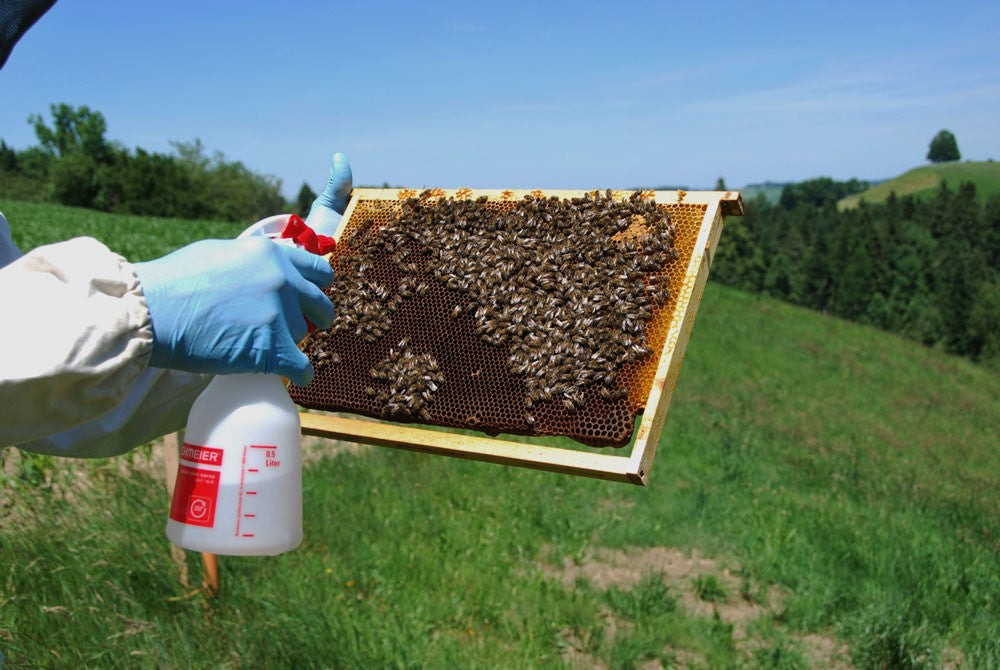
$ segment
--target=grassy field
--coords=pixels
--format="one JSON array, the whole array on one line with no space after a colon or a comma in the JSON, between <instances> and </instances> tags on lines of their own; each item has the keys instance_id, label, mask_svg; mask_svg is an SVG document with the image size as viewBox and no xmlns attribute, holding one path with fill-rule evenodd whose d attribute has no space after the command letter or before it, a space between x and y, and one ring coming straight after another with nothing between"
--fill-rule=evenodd
<instances>
[{"instance_id":1,"label":"grassy field","mask_svg":"<svg viewBox=\"0 0 1000 670\"><path fill-rule=\"evenodd\" d=\"M223 592L214 599L181 584L163 532L168 503L153 451L143 448L123 458L92 463L8 458L0 501L0 648L7 668L51 667L374 668L827 668L1000 667L1000 377L975 366L872 329L709 284L647 488L373 448L315 445L304 476L305 540L300 549L278 558L221 558ZM193 582L199 581L198 558L187 556Z\"/></svg>"},{"instance_id":2,"label":"grassy field","mask_svg":"<svg viewBox=\"0 0 1000 670\"><path fill-rule=\"evenodd\" d=\"M207 238L235 238L246 226L231 223L160 218L102 213L92 210L55 205L6 200L0 197L0 210L9 221L14 240L22 250L27 251L35 247L80 236L94 237L131 261L142 261L158 257L190 242Z\"/></svg>"},{"instance_id":3,"label":"grassy field","mask_svg":"<svg viewBox=\"0 0 1000 670\"><path fill-rule=\"evenodd\" d=\"M862 200L872 203L879 203L885 201L891 192L895 192L898 196L911 195L921 198L929 198L936 192L941 182L946 182L953 191L963 182L969 181L975 184L978 196L984 202L994 195L1000 195L1000 164L992 161L974 162L967 161L935 164L913 169L895 178L881 183L861 193L844 198L837 204L840 209L854 208Z\"/></svg>"}]
</instances>

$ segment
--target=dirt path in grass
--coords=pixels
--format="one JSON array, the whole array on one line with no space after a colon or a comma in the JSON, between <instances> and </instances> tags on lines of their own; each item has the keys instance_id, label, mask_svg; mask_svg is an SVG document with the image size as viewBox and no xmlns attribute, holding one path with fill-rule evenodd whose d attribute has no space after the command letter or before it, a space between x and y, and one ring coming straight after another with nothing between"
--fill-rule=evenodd
<instances>
[{"instance_id":1,"label":"dirt path in grass","mask_svg":"<svg viewBox=\"0 0 1000 670\"><path fill-rule=\"evenodd\" d=\"M750 630L753 622L764 617L773 617L781 611L784 595L779 588L771 586L763 593L748 593L740 576L716 559L702 556L696 552L688 553L669 547L660 546L622 550L597 548L581 561L564 558L561 565L555 566L544 558L539 567L546 575L557 580L569 590L582 579L598 590L633 588L646 578L657 576L663 579L685 613L691 616L706 618L718 616L723 622L732 625L734 646L749 658L754 651L768 646L765 641L754 636ZM829 635L814 634L802 635L789 633L788 637L795 642L812 667L836 670L852 669L847 645ZM571 631L564 631L565 647L564 660L578 670L597 670L609 667L602 659L587 653ZM666 646L663 652L673 657L680 667L706 667L706 660L698 652ZM611 611L601 613L605 623L605 640L610 641L629 626L628 622L619 621ZM641 666L645 670L656 670L662 667L660 662L654 659Z\"/></svg>"}]
</instances>

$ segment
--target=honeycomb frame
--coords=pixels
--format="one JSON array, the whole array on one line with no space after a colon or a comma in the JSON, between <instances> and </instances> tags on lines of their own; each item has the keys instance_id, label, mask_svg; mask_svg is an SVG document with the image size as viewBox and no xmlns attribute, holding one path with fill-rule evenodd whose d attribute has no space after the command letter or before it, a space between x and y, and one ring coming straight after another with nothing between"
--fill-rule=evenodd
<instances>
[{"instance_id":1,"label":"honeycomb frame","mask_svg":"<svg viewBox=\"0 0 1000 670\"><path fill-rule=\"evenodd\" d=\"M628 455L603 453L515 441L483 435L470 435L418 427L414 425L308 412L301 414L303 434L367 444L591 477L643 485L647 482L686 347L726 216L743 214L743 204L739 192L733 191L644 191L642 195L667 208L672 215L682 210L688 218L700 214L700 222L692 232L676 239L682 280L671 279L672 308L666 317L668 323L660 343L651 342L654 352L648 365L648 388ZM563 190L433 189L429 196L460 199L485 197L500 200L520 200L526 196L567 199L594 193L587 190ZM413 189L375 189L359 188L355 190L334 236L337 240L357 222L352 221L353 214L376 201L399 201L419 195ZM613 198L629 198L634 190L612 190Z\"/></svg>"}]
</instances>

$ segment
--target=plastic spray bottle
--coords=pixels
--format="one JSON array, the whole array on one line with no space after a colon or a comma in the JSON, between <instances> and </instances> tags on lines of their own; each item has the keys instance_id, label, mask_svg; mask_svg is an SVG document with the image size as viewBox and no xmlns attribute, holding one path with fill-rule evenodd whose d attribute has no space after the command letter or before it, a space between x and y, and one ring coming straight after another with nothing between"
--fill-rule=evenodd
<instances>
[{"instance_id":1,"label":"plastic spray bottle","mask_svg":"<svg viewBox=\"0 0 1000 670\"><path fill-rule=\"evenodd\" d=\"M302 540L301 449L301 428L298 411L279 376L260 374L217 375L197 398L190 412L166 529L170 542L186 549L225 555L274 555L295 549ZM282 215L262 220L239 236L264 235L280 243L295 243L294 238L280 239L293 225L304 226L299 218Z\"/></svg>"},{"instance_id":2,"label":"plastic spray bottle","mask_svg":"<svg viewBox=\"0 0 1000 670\"><path fill-rule=\"evenodd\" d=\"M297 409L288 396L280 376L259 374L236 374L216 376L197 399L190 412L166 531L171 542L186 549L225 555L275 555L298 547L302 538L300 423Z\"/></svg>"}]
</instances>

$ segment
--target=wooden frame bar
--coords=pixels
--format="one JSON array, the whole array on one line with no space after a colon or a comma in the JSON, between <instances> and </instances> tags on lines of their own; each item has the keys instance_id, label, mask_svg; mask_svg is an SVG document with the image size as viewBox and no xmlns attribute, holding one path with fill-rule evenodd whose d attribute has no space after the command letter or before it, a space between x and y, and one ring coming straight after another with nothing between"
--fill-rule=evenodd
<instances>
[{"instance_id":1,"label":"wooden frame bar","mask_svg":"<svg viewBox=\"0 0 1000 670\"><path fill-rule=\"evenodd\" d=\"M629 455L600 453L449 432L355 418L309 413L301 414L302 434L407 450L643 485L647 482L683 358L726 216L743 214L743 203L738 191L656 191L650 193L658 204L692 204L705 206L705 211L678 294L678 299L643 413ZM439 190L434 195L448 197L488 197L518 200L529 194L564 198L579 197L589 191L515 190ZM395 200L418 195L417 191L393 189L355 189L335 237L339 240L359 200ZM616 198L628 195L632 191L613 191Z\"/></svg>"}]
</instances>

